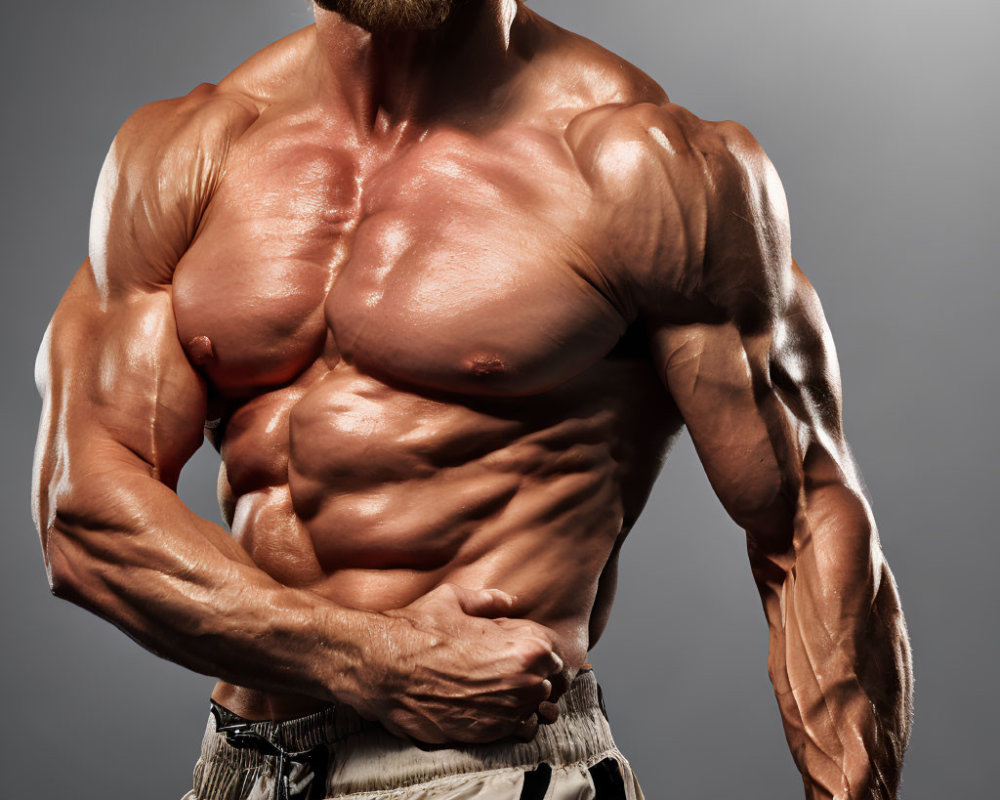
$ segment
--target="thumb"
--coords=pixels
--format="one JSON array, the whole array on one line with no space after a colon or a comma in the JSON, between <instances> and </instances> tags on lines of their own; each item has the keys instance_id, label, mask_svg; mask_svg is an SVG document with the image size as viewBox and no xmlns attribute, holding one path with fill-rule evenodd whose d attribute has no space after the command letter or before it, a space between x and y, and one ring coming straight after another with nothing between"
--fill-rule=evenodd
<instances>
[{"instance_id":1,"label":"thumb","mask_svg":"<svg viewBox=\"0 0 1000 800\"><path fill-rule=\"evenodd\" d=\"M459 604L463 611L470 616L487 617L491 618L508 615L511 611L515 601L515 597L499 589L485 589L479 590L463 589L458 595Z\"/></svg>"}]
</instances>

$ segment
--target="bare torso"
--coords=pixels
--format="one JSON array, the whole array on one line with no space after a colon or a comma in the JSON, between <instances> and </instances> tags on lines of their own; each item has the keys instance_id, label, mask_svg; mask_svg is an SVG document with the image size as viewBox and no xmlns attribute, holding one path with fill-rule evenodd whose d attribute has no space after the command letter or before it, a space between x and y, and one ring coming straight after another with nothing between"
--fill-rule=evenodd
<instances>
[{"instance_id":1,"label":"bare torso","mask_svg":"<svg viewBox=\"0 0 1000 800\"><path fill-rule=\"evenodd\" d=\"M380 610L404 606L443 582L505 589L518 597L514 615L538 621L558 633L557 650L570 668L578 668L605 625L613 593L614 553L645 501L670 437L680 427L629 306L600 263L605 232L590 225L580 206L590 191L565 137L567 127L603 103L655 98L656 88L639 72L618 61L621 79L589 85L566 91L597 59L618 60L593 45L532 21L532 36L568 53L505 86L507 112L434 126L384 148L352 136L348 110L316 95L308 79L316 45L311 28L278 44L283 74L266 78L281 87L231 149L194 241L173 273L173 300L179 338L212 387L214 437L223 459L220 499L234 534L261 568L286 585L308 588L347 607ZM316 701L264 695L222 683L214 696L244 715L271 717L303 712ZM252 83L279 58L267 52L236 72L234 82Z\"/></svg>"},{"instance_id":2,"label":"bare torso","mask_svg":"<svg viewBox=\"0 0 1000 800\"><path fill-rule=\"evenodd\" d=\"M527 740L560 712L555 701L604 628L614 592L618 547L642 508L672 436L684 422L710 482L730 515L743 529L769 629L769 670L789 744L809 797L894 797L909 729L910 651L896 591L842 428L838 364L817 296L792 258L787 205L778 175L755 139L737 123L703 121L674 104L636 68L509 0L461 3L441 29L373 36L315 3L317 24L274 44L219 83L136 111L115 138L97 187L88 253L48 327L35 376L44 400L34 469L33 507L52 591L110 620L148 648L187 667L222 678L213 696L243 716L280 719L328 702L345 703L397 735L433 744ZM220 499L232 533L190 511L175 493L180 470L203 440L205 427L221 452Z\"/></svg>"}]
</instances>

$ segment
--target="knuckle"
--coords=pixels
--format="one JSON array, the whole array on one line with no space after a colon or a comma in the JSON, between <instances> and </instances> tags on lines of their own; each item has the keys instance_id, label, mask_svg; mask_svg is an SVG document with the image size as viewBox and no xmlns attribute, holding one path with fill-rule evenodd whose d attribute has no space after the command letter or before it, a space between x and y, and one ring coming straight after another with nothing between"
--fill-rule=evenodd
<instances>
[{"instance_id":1,"label":"knuckle","mask_svg":"<svg viewBox=\"0 0 1000 800\"><path fill-rule=\"evenodd\" d=\"M538 731L539 724L536 715L532 716L518 724L515 729L514 734L517 738L525 741L529 741L534 738Z\"/></svg>"},{"instance_id":2,"label":"knuckle","mask_svg":"<svg viewBox=\"0 0 1000 800\"><path fill-rule=\"evenodd\" d=\"M522 639L518 644L516 652L516 657L519 665L522 669L529 670L551 661L552 653L550 647L545 643L539 640L533 639Z\"/></svg>"},{"instance_id":3,"label":"knuckle","mask_svg":"<svg viewBox=\"0 0 1000 800\"><path fill-rule=\"evenodd\" d=\"M528 627L534 637L551 644L552 642L552 632L547 628L530 620L526 622Z\"/></svg>"}]
</instances>

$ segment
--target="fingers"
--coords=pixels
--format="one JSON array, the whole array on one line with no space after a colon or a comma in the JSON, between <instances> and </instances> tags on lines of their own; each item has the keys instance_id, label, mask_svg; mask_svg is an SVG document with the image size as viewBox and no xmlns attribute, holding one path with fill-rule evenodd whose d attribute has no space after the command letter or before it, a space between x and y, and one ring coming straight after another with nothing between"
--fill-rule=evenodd
<instances>
[{"instance_id":1,"label":"fingers","mask_svg":"<svg viewBox=\"0 0 1000 800\"><path fill-rule=\"evenodd\" d=\"M533 740L538 733L539 723L539 719L537 714L534 714L519 723L512 733L513 738L523 742L527 742Z\"/></svg>"},{"instance_id":2,"label":"fingers","mask_svg":"<svg viewBox=\"0 0 1000 800\"><path fill-rule=\"evenodd\" d=\"M541 724L552 724L558 720L560 712L559 708L555 703L547 701L543 701L539 706L537 714L538 719Z\"/></svg>"},{"instance_id":3,"label":"fingers","mask_svg":"<svg viewBox=\"0 0 1000 800\"><path fill-rule=\"evenodd\" d=\"M532 637L524 637L516 643L516 652L521 666L524 671L545 677L554 676L561 672L564 665L563 660L553 651L551 642Z\"/></svg>"},{"instance_id":4,"label":"fingers","mask_svg":"<svg viewBox=\"0 0 1000 800\"><path fill-rule=\"evenodd\" d=\"M572 678L576 674L573 670L565 668L550 676L552 687L551 695L548 699L554 702L558 700L569 688Z\"/></svg>"},{"instance_id":5,"label":"fingers","mask_svg":"<svg viewBox=\"0 0 1000 800\"><path fill-rule=\"evenodd\" d=\"M383 718L380 723L391 734L422 749L431 749L447 740L440 731L426 724L420 724L419 719L408 717L400 717L398 722L390 717Z\"/></svg>"},{"instance_id":6,"label":"fingers","mask_svg":"<svg viewBox=\"0 0 1000 800\"><path fill-rule=\"evenodd\" d=\"M499 589L491 589L473 590L458 586L454 586L456 599L464 612L469 615L489 618L500 617L510 614L515 601L515 597Z\"/></svg>"},{"instance_id":7,"label":"fingers","mask_svg":"<svg viewBox=\"0 0 1000 800\"><path fill-rule=\"evenodd\" d=\"M564 661L554 650L559 637L555 631L534 621L514 616L515 597L499 588L472 589L445 582L409 605L406 613L421 622L416 628L433 640L431 646L413 648L419 652L423 678L422 692L435 702L417 703L387 721L390 732L429 747L448 741L483 743L509 737L526 742L534 739L541 724L553 724L560 716L555 702L567 687ZM455 692L455 686L466 686L469 691ZM417 636L416 646L425 641Z\"/></svg>"},{"instance_id":8,"label":"fingers","mask_svg":"<svg viewBox=\"0 0 1000 800\"><path fill-rule=\"evenodd\" d=\"M483 744L508 738L527 743L537 737L540 725L550 725L558 720L561 711L555 703L546 699L552 693L552 682L545 680L517 690L518 702L514 705L510 704L511 697L500 705L495 703L478 707L473 714L468 709L457 715L453 713L427 713L427 708L395 708L379 720L390 733L424 750L432 751L456 742Z\"/></svg>"},{"instance_id":9,"label":"fingers","mask_svg":"<svg viewBox=\"0 0 1000 800\"><path fill-rule=\"evenodd\" d=\"M466 615L490 618L504 616L511 612L516 598L503 590L491 588L483 589L471 589L452 583L442 583L411 605L430 602L456 603Z\"/></svg>"},{"instance_id":10,"label":"fingers","mask_svg":"<svg viewBox=\"0 0 1000 800\"><path fill-rule=\"evenodd\" d=\"M519 741L528 742L537 736L540 725L549 725L554 723L559 719L560 710L555 703L543 702L539 705L538 712L517 724L511 736Z\"/></svg>"}]
</instances>

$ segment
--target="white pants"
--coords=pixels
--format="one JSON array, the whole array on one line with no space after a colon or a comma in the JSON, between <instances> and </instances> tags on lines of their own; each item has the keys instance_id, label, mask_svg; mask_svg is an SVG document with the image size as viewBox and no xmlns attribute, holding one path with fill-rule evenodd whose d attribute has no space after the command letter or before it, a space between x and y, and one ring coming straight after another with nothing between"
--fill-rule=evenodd
<instances>
[{"instance_id":1,"label":"white pants","mask_svg":"<svg viewBox=\"0 0 1000 800\"><path fill-rule=\"evenodd\" d=\"M602 709L597 682L591 670L582 671L559 703L561 713L555 723L541 726L534 741L422 749L391 735L377 724L363 720L349 707L335 707L309 716L281 722L250 722L217 707L210 719L194 774L194 788L181 800L323 800L345 798L353 800L643 800L643 794L627 760L616 747Z\"/></svg>"}]
</instances>

